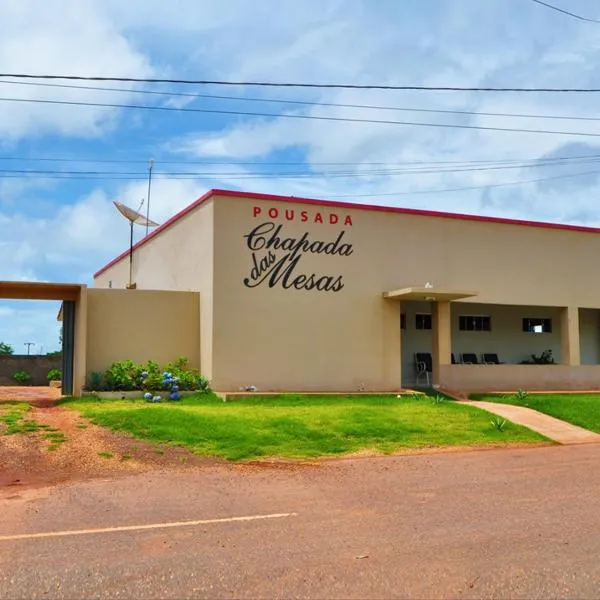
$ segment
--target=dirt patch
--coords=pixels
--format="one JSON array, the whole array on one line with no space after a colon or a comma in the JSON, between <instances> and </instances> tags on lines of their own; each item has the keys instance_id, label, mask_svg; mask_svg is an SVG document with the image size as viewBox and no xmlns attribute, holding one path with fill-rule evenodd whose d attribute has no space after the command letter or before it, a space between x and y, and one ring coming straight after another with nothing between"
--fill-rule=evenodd
<instances>
[{"instance_id":1,"label":"dirt patch","mask_svg":"<svg viewBox=\"0 0 600 600\"><path fill-rule=\"evenodd\" d=\"M217 462L206 458L196 456L182 448L153 444L96 426L77 413L59 406L40 407L35 405L27 414L27 419L32 419L42 427L39 431L9 435L0 435L0 487L53 485L62 482L110 476L124 475L153 470L180 468L192 468ZM66 441L54 446L47 436L48 427L64 434Z\"/></svg>"}]
</instances>

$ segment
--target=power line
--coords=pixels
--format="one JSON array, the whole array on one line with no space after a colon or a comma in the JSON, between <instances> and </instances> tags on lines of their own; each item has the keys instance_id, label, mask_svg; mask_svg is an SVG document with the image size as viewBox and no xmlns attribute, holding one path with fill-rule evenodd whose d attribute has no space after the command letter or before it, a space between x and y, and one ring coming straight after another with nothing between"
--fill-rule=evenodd
<instances>
[{"instance_id":1,"label":"power line","mask_svg":"<svg viewBox=\"0 0 600 600\"><path fill-rule=\"evenodd\" d=\"M482 126L461 124L438 123L369 119L345 117L339 117L281 113L273 113L250 111L237 111L214 109L157 106L147 105L69 101L22 98L10 98L2 97L0 101L72 106L136 109L174 112L266 117L341 122L361 123L443 128L522 133L528 133L593 137L600 137L600 133L563 131L559 130L547 130Z\"/></svg>"},{"instance_id":2,"label":"power line","mask_svg":"<svg viewBox=\"0 0 600 600\"><path fill-rule=\"evenodd\" d=\"M600 158L600 153L570 156L560 156L548 158L541 158L537 157L529 158L470 160L420 161L380 162L363 161L347 162L326 162L310 161L310 165L327 166L410 166L451 165L461 166L476 165L505 165L518 164L526 167L528 163L536 164L540 162L549 163L567 161L576 161ZM95 158L78 158L59 156L12 156L0 156L0 161L31 162L83 163L116 164L147 164L149 159L117 159ZM197 165L242 166L307 166L307 161L226 161L204 160L166 160L154 159L155 164L170 165Z\"/></svg>"},{"instance_id":3,"label":"power line","mask_svg":"<svg viewBox=\"0 0 600 600\"><path fill-rule=\"evenodd\" d=\"M543 0L531 0L538 4L546 7L550 9L567 15L583 21L595 23L600 23L600 20L593 19L587 18L560 8L542 1Z\"/></svg>"},{"instance_id":4,"label":"power line","mask_svg":"<svg viewBox=\"0 0 600 600\"><path fill-rule=\"evenodd\" d=\"M181 79L140 78L132 77L88 76L37 74L13 73L0 73L0 78L62 80L100 81L172 84L230 86L297 88L337 89L352 89L416 91L511 92L573 93L593 93L600 92L600 88L563 88L509 87L475 87L441 86L395 85L370 84L302 83L251 81L201 80Z\"/></svg>"},{"instance_id":5,"label":"power line","mask_svg":"<svg viewBox=\"0 0 600 600\"><path fill-rule=\"evenodd\" d=\"M240 173L236 171L179 171L173 172L153 171L154 177L161 179L218 179L222 178L233 179L253 179L276 178L284 179L307 178L367 177L409 175L452 174L470 172L486 172L498 170L568 166L574 164L565 162L561 164L554 160L546 162L542 161L534 163L527 163L489 166L463 166L457 167L447 165L441 168L397 168L375 169L360 171L297 171ZM84 170L66 171L35 169L0 169L0 175L50 176L62 179L75 178L138 179L148 176L140 171L90 171ZM596 163L600 161L600 155L593 158L580 161L576 164Z\"/></svg>"},{"instance_id":6,"label":"power line","mask_svg":"<svg viewBox=\"0 0 600 600\"><path fill-rule=\"evenodd\" d=\"M484 189L543 182L547 181L591 175L600 175L600 170L589 171L535 179L484 185L480 186L472 186L452 188L395 192L381 193L357 194L351 194L329 195L330 198L374 197L424 194Z\"/></svg>"},{"instance_id":7,"label":"power line","mask_svg":"<svg viewBox=\"0 0 600 600\"><path fill-rule=\"evenodd\" d=\"M387 196L415 195L441 193L474 190L495 188L500 187L524 185L532 183L538 183L555 180L580 177L591 175L600 175L600 170L589 171L532 179L474 186L469 186L450 188L437 188L426 190L400 191L380 193L342 194L327 194L329 198L380 197ZM10 175L0 175L0 179L15 177ZM140 180L145 180L147 176L140 176ZM54 177L47 177L51 179Z\"/></svg>"},{"instance_id":8,"label":"power line","mask_svg":"<svg viewBox=\"0 0 600 600\"><path fill-rule=\"evenodd\" d=\"M182 97L194 99L211 99L286 104L293 105L344 108L376 110L384 110L404 112L432 113L517 118L586 121L600 121L600 117L577 116L571 115L554 115L519 113L503 113L447 109L431 109L423 108L341 103L309 101L285 99L247 97L179 92L166 92L162 91L127 88L43 83L38 82L12 81L0 80L0 84L22 85L100 91L141 94L174 97Z\"/></svg>"}]
</instances>

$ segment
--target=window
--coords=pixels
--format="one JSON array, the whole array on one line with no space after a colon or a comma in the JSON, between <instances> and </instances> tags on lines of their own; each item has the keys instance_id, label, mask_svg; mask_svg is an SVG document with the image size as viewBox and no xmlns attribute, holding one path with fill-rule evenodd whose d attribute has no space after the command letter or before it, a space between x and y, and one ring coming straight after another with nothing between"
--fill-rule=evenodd
<instances>
[{"instance_id":1,"label":"window","mask_svg":"<svg viewBox=\"0 0 600 600\"><path fill-rule=\"evenodd\" d=\"M406 329L406 315L405 313L401 313L401 329L404 330Z\"/></svg>"},{"instance_id":2,"label":"window","mask_svg":"<svg viewBox=\"0 0 600 600\"><path fill-rule=\"evenodd\" d=\"M491 317L487 316L459 316L459 331L491 331Z\"/></svg>"},{"instance_id":3,"label":"window","mask_svg":"<svg viewBox=\"0 0 600 600\"><path fill-rule=\"evenodd\" d=\"M415 314L415 328L418 330L432 330L432 318L431 314Z\"/></svg>"},{"instance_id":4,"label":"window","mask_svg":"<svg viewBox=\"0 0 600 600\"><path fill-rule=\"evenodd\" d=\"M552 320L548 318L523 318L522 324L522 328L523 332L540 333L552 333Z\"/></svg>"}]
</instances>

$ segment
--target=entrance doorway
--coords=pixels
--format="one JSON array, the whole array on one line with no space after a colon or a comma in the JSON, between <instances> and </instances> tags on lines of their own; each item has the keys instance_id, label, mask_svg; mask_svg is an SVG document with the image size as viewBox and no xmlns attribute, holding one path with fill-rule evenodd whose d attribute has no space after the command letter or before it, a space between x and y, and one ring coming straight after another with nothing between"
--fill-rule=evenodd
<instances>
[{"instance_id":1,"label":"entrance doorway","mask_svg":"<svg viewBox=\"0 0 600 600\"><path fill-rule=\"evenodd\" d=\"M0 299L21 300L56 300L62 303L59 311L58 318L62 323L62 346L60 359L61 383L61 395L72 395L74 391L74 380L76 369L76 355L79 350L84 351L83 347L78 349L76 331L77 317L80 306L82 286L78 284L62 284L31 282L14 282L0 281Z\"/></svg>"}]
</instances>

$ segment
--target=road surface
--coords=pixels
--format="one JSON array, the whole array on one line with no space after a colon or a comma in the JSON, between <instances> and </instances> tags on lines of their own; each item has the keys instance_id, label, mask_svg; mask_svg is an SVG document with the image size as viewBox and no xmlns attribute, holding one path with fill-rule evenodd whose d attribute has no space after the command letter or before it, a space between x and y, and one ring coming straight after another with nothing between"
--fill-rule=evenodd
<instances>
[{"instance_id":1,"label":"road surface","mask_svg":"<svg viewBox=\"0 0 600 600\"><path fill-rule=\"evenodd\" d=\"M442 453L382 458L360 458L301 465L212 465L188 472L165 471L104 478L45 488L0 488L0 598L495 598L600 598L600 444L574 446Z\"/></svg>"}]
</instances>

